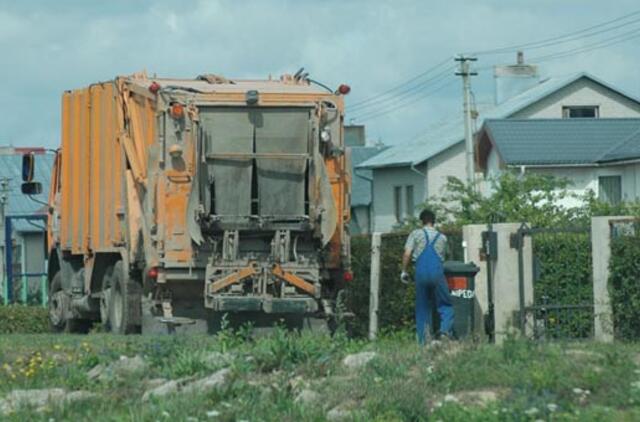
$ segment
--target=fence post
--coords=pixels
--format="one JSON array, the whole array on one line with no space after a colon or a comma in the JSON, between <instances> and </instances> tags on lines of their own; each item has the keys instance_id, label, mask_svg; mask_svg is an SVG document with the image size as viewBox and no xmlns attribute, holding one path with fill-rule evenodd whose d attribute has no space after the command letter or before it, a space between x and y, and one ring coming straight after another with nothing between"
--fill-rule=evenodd
<instances>
[{"instance_id":1,"label":"fence post","mask_svg":"<svg viewBox=\"0 0 640 422\"><path fill-rule=\"evenodd\" d=\"M48 304L47 278L47 274L41 276L41 284L40 288L41 296L41 302L42 306L46 308Z\"/></svg>"},{"instance_id":2,"label":"fence post","mask_svg":"<svg viewBox=\"0 0 640 422\"><path fill-rule=\"evenodd\" d=\"M371 253L370 287L369 314L369 340L375 340L378 330L378 319L379 297L380 266L381 252L381 233L377 232L372 234Z\"/></svg>"},{"instance_id":3,"label":"fence post","mask_svg":"<svg viewBox=\"0 0 640 422\"><path fill-rule=\"evenodd\" d=\"M8 305L9 304L8 291L8 284L5 277L3 275L2 279L3 285L3 303L4 305Z\"/></svg>"},{"instance_id":4,"label":"fence post","mask_svg":"<svg viewBox=\"0 0 640 422\"><path fill-rule=\"evenodd\" d=\"M609 262L611 254L611 234L610 221L623 219L627 218L631 220L631 217L592 217L591 224L592 258L593 274L594 323L594 337L596 341L607 342L613 342L614 338L613 333L613 313L608 290L609 268Z\"/></svg>"},{"instance_id":5,"label":"fence post","mask_svg":"<svg viewBox=\"0 0 640 422\"><path fill-rule=\"evenodd\" d=\"M26 305L28 300L28 280L27 276L23 274L21 277L21 300L22 304Z\"/></svg>"}]
</instances>

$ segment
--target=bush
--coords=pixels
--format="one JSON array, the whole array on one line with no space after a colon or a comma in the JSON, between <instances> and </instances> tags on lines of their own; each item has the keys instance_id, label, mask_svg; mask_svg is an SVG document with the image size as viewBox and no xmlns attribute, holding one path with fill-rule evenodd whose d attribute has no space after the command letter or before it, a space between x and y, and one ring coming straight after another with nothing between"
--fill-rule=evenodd
<instances>
[{"instance_id":1,"label":"bush","mask_svg":"<svg viewBox=\"0 0 640 422\"><path fill-rule=\"evenodd\" d=\"M23 334L32 333L44 333L49 331L48 318L48 310L42 307L18 305L9 305L7 306L0 306L0 334L4 334L19 333Z\"/></svg>"},{"instance_id":2,"label":"bush","mask_svg":"<svg viewBox=\"0 0 640 422\"><path fill-rule=\"evenodd\" d=\"M394 233L382 235L378 320L380 329L386 330L410 326L413 319L414 286L407 286L399 282L399 277L401 270L401 261L406 234ZM346 307L356 314L353 328L354 335L363 336L368 332L369 312L369 297L371 254L371 238L367 236L352 237L352 267L354 271L354 281L348 285L346 292Z\"/></svg>"},{"instance_id":3,"label":"bush","mask_svg":"<svg viewBox=\"0 0 640 422\"><path fill-rule=\"evenodd\" d=\"M640 238L636 231L636 235L624 236L613 239L611 245L610 271L609 288L610 298L613 310L614 334L618 339L635 340L640 339L640 293Z\"/></svg>"},{"instance_id":4,"label":"bush","mask_svg":"<svg viewBox=\"0 0 640 422\"><path fill-rule=\"evenodd\" d=\"M533 235L534 265L534 300L536 304L575 305L592 305L593 299L591 240L588 232L573 232L546 233ZM582 338L588 337L592 334L593 324L593 315L590 307L586 308L563 309L546 311L547 335L559 337Z\"/></svg>"}]
</instances>

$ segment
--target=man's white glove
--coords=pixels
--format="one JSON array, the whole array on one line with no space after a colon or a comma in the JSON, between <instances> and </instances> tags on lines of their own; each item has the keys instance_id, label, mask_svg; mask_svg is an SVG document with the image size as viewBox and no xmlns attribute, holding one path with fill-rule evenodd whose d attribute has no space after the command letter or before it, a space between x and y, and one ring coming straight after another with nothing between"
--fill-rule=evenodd
<instances>
[{"instance_id":1,"label":"man's white glove","mask_svg":"<svg viewBox=\"0 0 640 422\"><path fill-rule=\"evenodd\" d=\"M401 282L404 284L409 284L410 278L409 280L409 275L406 271L402 271L400 277Z\"/></svg>"}]
</instances>

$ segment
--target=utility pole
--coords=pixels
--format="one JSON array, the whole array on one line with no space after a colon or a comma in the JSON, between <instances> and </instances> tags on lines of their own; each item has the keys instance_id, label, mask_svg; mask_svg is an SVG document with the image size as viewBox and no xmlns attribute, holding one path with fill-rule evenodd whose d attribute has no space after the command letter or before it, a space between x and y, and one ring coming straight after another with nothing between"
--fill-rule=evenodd
<instances>
[{"instance_id":1,"label":"utility pole","mask_svg":"<svg viewBox=\"0 0 640 422\"><path fill-rule=\"evenodd\" d=\"M11 179L7 177L0 178L0 229L1 227L0 236L0 241L5 242L6 236L5 217L9 194L10 189L9 186ZM9 296L11 295L9 291L10 286L9 280L6 279L6 265L10 264L5 262L6 252L6 248L12 246L5 243L4 254L1 254L0 259L0 280L2 280L3 289L2 293L3 297L3 301L6 306L9 302Z\"/></svg>"},{"instance_id":2,"label":"utility pole","mask_svg":"<svg viewBox=\"0 0 640 422\"><path fill-rule=\"evenodd\" d=\"M471 89L470 76L476 76L477 72L470 72L470 62L475 62L477 58L461 55L454 59L460 63L460 68L456 75L462 77L463 85L463 106L464 120L465 142L466 172L467 170L467 181L475 190L475 171L474 148L473 141L470 93Z\"/></svg>"}]
</instances>

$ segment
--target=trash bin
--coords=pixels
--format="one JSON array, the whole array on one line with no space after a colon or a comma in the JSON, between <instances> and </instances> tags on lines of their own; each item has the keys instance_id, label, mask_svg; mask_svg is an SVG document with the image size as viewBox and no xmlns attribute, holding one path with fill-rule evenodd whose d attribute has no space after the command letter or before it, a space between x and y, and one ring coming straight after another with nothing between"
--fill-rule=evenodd
<instances>
[{"instance_id":1,"label":"trash bin","mask_svg":"<svg viewBox=\"0 0 640 422\"><path fill-rule=\"evenodd\" d=\"M469 336L473 333L475 322L474 318L475 312L475 276L480 269L473 263L466 263L459 261L446 261L444 264L444 270L451 295L455 314L454 325L453 329L455 337L459 339Z\"/></svg>"}]
</instances>

